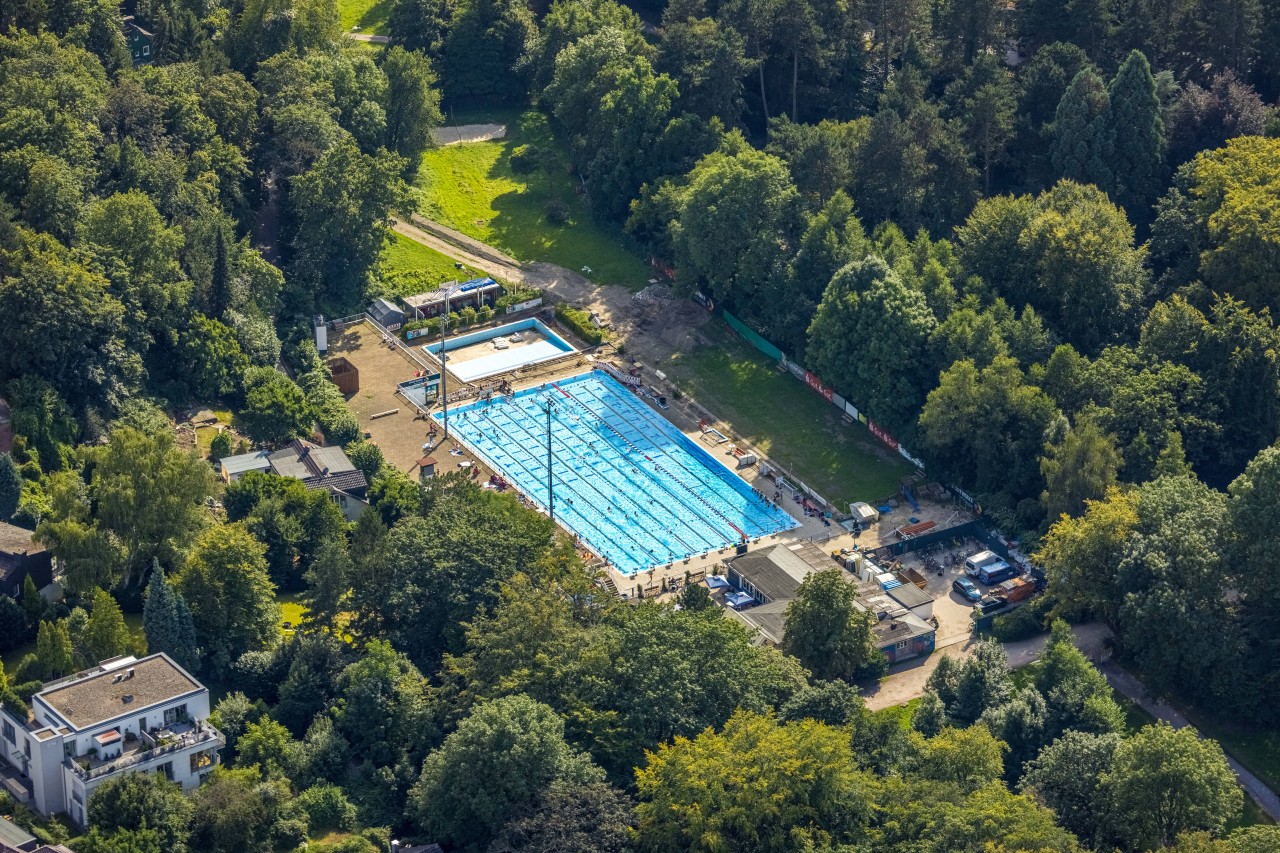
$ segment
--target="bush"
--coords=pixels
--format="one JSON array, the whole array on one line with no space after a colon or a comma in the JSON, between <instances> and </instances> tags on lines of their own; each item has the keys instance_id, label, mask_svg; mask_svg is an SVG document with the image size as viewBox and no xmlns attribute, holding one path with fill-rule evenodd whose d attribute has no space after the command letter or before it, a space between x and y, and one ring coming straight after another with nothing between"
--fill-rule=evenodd
<instances>
[{"instance_id":1,"label":"bush","mask_svg":"<svg viewBox=\"0 0 1280 853\"><path fill-rule=\"evenodd\" d=\"M467 326L473 325L476 321L478 313L474 307L466 306L459 313L460 320L462 325Z\"/></svg>"},{"instance_id":2,"label":"bush","mask_svg":"<svg viewBox=\"0 0 1280 853\"><path fill-rule=\"evenodd\" d=\"M992 624L992 635L1001 642L1010 642L1028 639L1045 631L1044 621L1047 597L1041 595L1024 605L1008 613L996 617Z\"/></svg>"},{"instance_id":3,"label":"bush","mask_svg":"<svg viewBox=\"0 0 1280 853\"><path fill-rule=\"evenodd\" d=\"M361 433L359 422L350 409L343 395L333 383L327 366L320 360L313 344L308 341L299 345L294 352L298 361L308 366L307 370L300 375L299 382L322 430L327 438L332 443L344 446L360 437Z\"/></svg>"},{"instance_id":4,"label":"bush","mask_svg":"<svg viewBox=\"0 0 1280 853\"><path fill-rule=\"evenodd\" d=\"M356 810L339 787L331 784L313 786L303 791L298 797L298 803L308 816L308 823L311 835L327 830L351 830L356 824Z\"/></svg>"},{"instance_id":5,"label":"bush","mask_svg":"<svg viewBox=\"0 0 1280 853\"><path fill-rule=\"evenodd\" d=\"M570 307L563 303L559 303L555 309L555 316L585 342L592 345L598 345L605 340L605 332L592 323L588 312Z\"/></svg>"},{"instance_id":6,"label":"bush","mask_svg":"<svg viewBox=\"0 0 1280 853\"><path fill-rule=\"evenodd\" d=\"M489 322L493 317L495 313L494 309L490 306L483 304L477 312L477 322Z\"/></svg>"},{"instance_id":7,"label":"bush","mask_svg":"<svg viewBox=\"0 0 1280 853\"><path fill-rule=\"evenodd\" d=\"M307 825L303 820L295 818L278 819L271 828L271 837L277 846L287 849L295 849L307 841Z\"/></svg>"},{"instance_id":8,"label":"bush","mask_svg":"<svg viewBox=\"0 0 1280 853\"><path fill-rule=\"evenodd\" d=\"M377 846L362 836L353 836L330 842L313 842L307 847L308 853L380 853L384 850L388 849L386 845Z\"/></svg>"},{"instance_id":9,"label":"bush","mask_svg":"<svg viewBox=\"0 0 1280 853\"><path fill-rule=\"evenodd\" d=\"M569 220L570 212L568 206L563 202L557 199L553 199L548 201L545 207L545 214L547 221L553 224L561 225L566 224Z\"/></svg>"},{"instance_id":10,"label":"bush","mask_svg":"<svg viewBox=\"0 0 1280 853\"><path fill-rule=\"evenodd\" d=\"M512 171L517 174L528 174L534 172L541 166L543 158L543 151L535 145L526 144L519 146L513 150L508 159Z\"/></svg>"},{"instance_id":11,"label":"bush","mask_svg":"<svg viewBox=\"0 0 1280 853\"><path fill-rule=\"evenodd\" d=\"M210 444L210 448L209 457L214 460L218 460L232 455L232 442L230 434L224 430L220 430L213 438Z\"/></svg>"},{"instance_id":12,"label":"bush","mask_svg":"<svg viewBox=\"0 0 1280 853\"><path fill-rule=\"evenodd\" d=\"M513 305L525 302L542 296L542 291L533 288L505 286L504 294L496 300L496 309L501 312Z\"/></svg>"}]
</instances>

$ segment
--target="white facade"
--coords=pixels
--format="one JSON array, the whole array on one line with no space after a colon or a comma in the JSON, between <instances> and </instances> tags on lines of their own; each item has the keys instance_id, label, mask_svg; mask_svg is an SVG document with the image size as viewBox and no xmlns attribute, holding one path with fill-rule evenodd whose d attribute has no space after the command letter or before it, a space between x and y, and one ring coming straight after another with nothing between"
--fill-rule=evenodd
<instances>
[{"instance_id":1,"label":"white facade","mask_svg":"<svg viewBox=\"0 0 1280 853\"><path fill-rule=\"evenodd\" d=\"M207 722L210 711L208 690L163 653L140 659L129 657L115 659L66 679L48 683L32 697L30 718L24 720L7 709L0 709L0 756L27 778L31 806L44 814L65 812L76 824L85 825L89 795L105 780L125 773L160 772L189 792L214 769L225 738Z\"/></svg>"}]
</instances>

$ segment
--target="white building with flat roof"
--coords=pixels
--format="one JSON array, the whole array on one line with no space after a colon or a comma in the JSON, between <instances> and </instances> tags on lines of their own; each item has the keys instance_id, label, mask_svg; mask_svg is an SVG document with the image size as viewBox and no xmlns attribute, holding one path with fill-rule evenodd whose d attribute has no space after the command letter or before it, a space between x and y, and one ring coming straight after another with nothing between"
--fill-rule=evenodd
<instances>
[{"instance_id":1,"label":"white building with flat roof","mask_svg":"<svg viewBox=\"0 0 1280 853\"><path fill-rule=\"evenodd\" d=\"M85 826L89 796L101 782L125 773L160 772L189 792L218 764L218 754L226 739L207 721L210 711L209 690L162 652L139 659L131 656L110 659L91 669L45 684L33 697L26 717L0 707L0 757L18 771L26 789L25 804L44 814L65 813L78 825ZM22 801L22 791L9 790Z\"/></svg>"}]
</instances>

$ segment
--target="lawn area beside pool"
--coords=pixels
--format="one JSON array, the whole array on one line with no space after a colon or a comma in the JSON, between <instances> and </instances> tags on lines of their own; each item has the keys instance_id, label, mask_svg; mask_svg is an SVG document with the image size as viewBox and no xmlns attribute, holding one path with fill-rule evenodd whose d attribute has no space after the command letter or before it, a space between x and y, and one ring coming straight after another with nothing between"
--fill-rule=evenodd
<instances>
[{"instance_id":1,"label":"lawn area beside pool","mask_svg":"<svg viewBox=\"0 0 1280 853\"><path fill-rule=\"evenodd\" d=\"M371 289L370 295L393 299L435 290L440 284L457 279L461 281L490 275L487 271L466 265L460 270L456 268L452 259L399 233L392 232L391 239L384 248L375 271L376 282Z\"/></svg>"},{"instance_id":2,"label":"lawn area beside pool","mask_svg":"<svg viewBox=\"0 0 1280 853\"><path fill-rule=\"evenodd\" d=\"M594 223L584 197L576 193L578 178L570 173L568 157L542 114L535 112L499 111L469 112L446 116L447 124L495 123L507 125L504 139L444 146L426 151L415 187L418 212L505 252L523 262L547 261L577 271L590 266L589 279L601 284L621 284L638 291L652 275L643 260L627 246L622 235ZM517 174L510 165L510 154L522 145L535 146L541 153L538 165L526 174ZM558 205L568 218L562 225L548 219L548 207Z\"/></svg>"},{"instance_id":3,"label":"lawn area beside pool","mask_svg":"<svg viewBox=\"0 0 1280 853\"><path fill-rule=\"evenodd\" d=\"M777 372L775 364L742 343L719 324L709 324L706 331L714 343L690 353L677 353L658 366L682 389L737 433L844 511L853 501L875 501L898 492L900 478L915 470L905 460L879 443L862 425L844 423L841 413L793 376Z\"/></svg>"},{"instance_id":4,"label":"lawn area beside pool","mask_svg":"<svg viewBox=\"0 0 1280 853\"><path fill-rule=\"evenodd\" d=\"M337 4L340 20L340 25L343 32L351 32L357 25L362 33L374 35L388 35L388 22L392 7L392 0L338 0Z\"/></svg>"}]
</instances>

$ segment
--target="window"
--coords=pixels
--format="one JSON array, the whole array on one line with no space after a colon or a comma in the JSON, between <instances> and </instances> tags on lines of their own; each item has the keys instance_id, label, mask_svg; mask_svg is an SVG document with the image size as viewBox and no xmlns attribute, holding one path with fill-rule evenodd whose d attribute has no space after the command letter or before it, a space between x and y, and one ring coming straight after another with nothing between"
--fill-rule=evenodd
<instances>
[{"instance_id":1,"label":"window","mask_svg":"<svg viewBox=\"0 0 1280 853\"><path fill-rule=\"evenodd\" d=\"M180 721L184 721L188 718L187 705L183 704L178 706L166 709L164 712L164 724L167 726Z\"/></svg>"},{"instance_id":2,"label":"window","mask_svg":"<svg viewBox=\"0 0 1280 853\"><path fill-rule=\"evenodd\" d=\"M143 56L150 56L150 50L149 45L144 45L142 49Z\"/></svg>"},{"instance_id":3,"label":"window","mask_svg":"<svg viewBox=\"0 0 1280 853\"><path fill-rule=\"evenodd\" d=\"M30 759L32 755L31 742L28 738L27 740L26 738L24 748L26 759Z\"/></svg>"},{"instance_id":4,"label":"window","mask_svg":"<svg viewBox=\"0 0 1280 853\"><path fill-rule=\"evenodd\" d=\"M908 640L901 640L896 643L896 649L900 651L907 650L910 646L910 642L909 638Z\"/></svg>"},{"instance_id":5,"label":"window","mask_svg":"<svg viewBox=\"0 0 1280 853\"><path fill-rule=\"evenodd\" d=\"M3 720L3 737L11 743L16 744L16 733L14 728L8 720Z\"/></svg>"}]
</instances>

